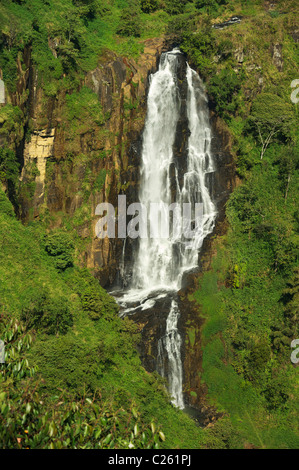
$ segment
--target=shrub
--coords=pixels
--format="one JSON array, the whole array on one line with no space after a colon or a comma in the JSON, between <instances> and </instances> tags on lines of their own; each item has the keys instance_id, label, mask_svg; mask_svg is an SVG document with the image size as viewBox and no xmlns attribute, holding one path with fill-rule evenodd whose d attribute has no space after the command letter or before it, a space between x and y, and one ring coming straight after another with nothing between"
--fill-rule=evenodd
<instances>
[{"instance_id":1,"label":"shrub","mask_svg":"<svg viewBox=\"0 0 299 470\"><path fill-rule=\"evenodd\" d=\"M297 265L293 270L291 278L288 280L287 285L283 292L281 300L284 306L284 320L286 325L289 326L292 332L292 337L296 338L298 334L299 300L299 268Z\"/></svg>"},{"instance_id":2,"label":"shrub","mask_svg":"<svg viewBox=\"0 0 299 470\"><path fill-rule=\"evenodd\" d=\"M209 83L208 91L212 98L215 109L218 114L223 117L227 117L229 114L233 114L237 110L236 96L241 87L242 76L241 76L232 70L227 68L222 70L219 74L212 77Z\"/></svg>"},{"instance_id":3,"label":"shrub","mask_svg":"<svg viewBox=\"0 0 299 470\"><path fill-rule=\"evenodd\" d=\"M261 343L256 345L251 349L249 357L249 362L251 367L253 371L257 370L259 371L264 370L267 363L270 359L270 355L271 351L269 346L265 343Z\"/></svg>"},{"instance_id":4,"label":"shrub","mask_svg":"<svg viewBox=\"0 0 299 470\"><path fill-rule=\"evenodd\" d=\"M80 90L72 93L66 96L66 105L64 113L65 122L67 121L68 129L72 142L79 134L83 134L95 129L96 126L101 126L105 121L105 117L100 103L97 94L84 85Z\"/></svg>"},{"instance_id":5,"label":"shrub","mask_svg":"<svg viewBox=\"0 0 299 470\"><path fill-rule=\"evenodd\" d=\"M289 396L287 392L287 385L284 380L274 379L270 380L266 387L263 391L263 394L267 402L267 410L271 411L279 409L284 409L287 405L287 403Z\"/></svg>"},{"instance_id":6,"label":"shrub","mask_svg":"<svg viewBox=\"0 0 299 470\"><path fill-rule=\"evenodd\" d=\"M8 148L2 147L0 149L0 181L5 182L10 182L14 184L16 183L18 176L19 169L19 165L17 161L15 153Z\"/></svg>"},{"instance_id":7,"label":"shrub","mask_svg":"<svg viewBox=\"0 0 299 470\"><path fill-rule=\"evenodd\" d=\"M166 0L165 5L165 9L168 14L173 15L177 15L183 13L186 5L188 2L188 0Z\"/></svg>"},{"instance_id":8,"label":"shrub","mask_svg":"<svg viewBox=\"0 0 299 470\"><path fill-rule=\"evenodd\" d=\"M212 449L235 449L240 448L241 436L239 432L233 426L228 417L224 417L216 422L213 426L207 430L206 440L206 444L207 448Z\"/></svg>"},{"instance_id":9,"label":"shrub","mask_svg":"<svg viewBox=\"0 0 299 470\"><path fill-rule=\"evenodd\" d=\"M33 328L41 328L48 334L53 334L58 335L59 333L64 334L67 332L68 328L73 325L73 319L69 307L67 299L61 296L53 298L44 290L40 291L36 291L32 293L29 293L29 299L27 299L27 304L22 310L21 315L21 319L26 325L28 329Z\"/></svg>"},{"instance_id":10,"label":"shrub","mask_svg":"<svg viewBox=\"0 0 299 470\"><path fill-rule=\"evenodd\" d=\"M4 192L0 189L0 213L3 214L13 217L15 216L14 210L12 205L11 203Z\"/></svg>"},{"instance_id":11,"label":"shrub","mask_svg":"<svg viewBox=\"0 0 299 470\"><path fill-rule=\"evenodd\" d=\"M9 322L0 318L0 328L1 336L6 344L6 365L0 365L0 449L18 449L93 448L159 448L159 443L166 439L158 426L144 418L131 400L127 400L126 405L119 408L114 400L104 401L97 386L93 396L86 393L84 382L89 378L92 386L91 375L96 376L97 365L94 356L96 352L75 338L51 339L40 344L37 350L40 358L45 360L40 370L49 370L49 365L53 361L51 372L55 377L63 378L59 385L66 385L57 396L57 387L52 394L45 395L45 381L36 375L37 367L31 367L26 356L31 348L33 338L17 320L13 319ZM75 389L80 384L82 392L78 390L76 394L69 391L70 386Z\"/></svg>"},{"instance_id":12,"label":"shrub","mask_svg":"<svg viewBox=\"0 0 299 470\"><path fill-rule=\"evenodd\" d=\"M195 33L191 29L191 32L188 28L182 37L181 50L187 53L189 58L189 62L191 62L196 66L200 73L202 77L208 77L212 75L214 69L214 65L212 59L216 49L215 36L213 31L209 20L204 22L200 31Z\"/></svg>"},{"instance_id":13,"label":"shrub","mask_svg":"<svg viewBox=\"0 0 299 470\"><path fill-rule=\"evenodd\" d=\"M186 17L186 15L177 15L169 21L167 29L167 34L176 34L178 37L178 39L180 42L186 33L186 31L191 32L189 31L194 31L196 27L196 24L193 17Z\"/></svg>"},{"instance_id":14,"label":"shrub","mask_svg":"<svg viewBox=\"0 0 299 470\"><path fill-rule=\"evenodd\" d=\"M140 10L138 5L132 0L129 3L128 7L124 8L121 15L118 29L117 34L123 36L127 36L140 37L141 33Z\"/></svg>"},{"instance_id":15,"label":"shrub","mask_svg":"<svg viewBox=\"0 0 299 470\"><path fill-rule=\"evenodd\" d=\"M299 169L299 141L296 145L286 146L283 151L279 156L277 160L278 166L278 176L281 182L281 188L284 193L285 199L286 201L288 196L291 181L295 178L296 173Z\"/></svg>"},{"instance_id":16,"label":"shrub","mask_svg":"<svg viewBox=\"0 0 299 470\"><path fill-rule=\"evenodd\" d=\"M151 13L157 10L158 8L158 4L157 0L141 0L141 10L145 13Z\"/></svg>"},{"instance_id":17,"label":"shrub","mask_svg":"<svg viewBox=\"0 0 299 470\"><path fill-rule=\"evenodd\" d=\"M195 7L198 9L206 8L209 13L210 13L213 11L217 11L220 5L227 4L227 0L195 0Z\"/></svg>"},{"instance_id":18,"label":"shrub","mask_svg":"<svg viewBox=\"0 0 299 470\"><path fill-rule=\"evenodd\" d=\"M73 242L69 234L61 231L57 231L46 236L45 244L45 248L47 253L54 258L54 262L55 266L59 271L63 271L67 268L73 266L73 255L74 247Z\"/></svg>"},{"instance_id":19,"label":"shrub","mask_svg":"<svg viewBox=\"0 0 299 470\"><path fill-rule=\"evenodd\" d=\"M117 304L113 298L107 294L105 290L98 284L98 287L92 286L88 287L83 293L81 297L82 306L92 320L97 320L103 317L106 319L111 319L117 315L119 309Z\"/></svg>"},{"instance_id":20,"label":"shrub","mask_svg":"<svg viewBox=\"0 0 299 470\"><path fill-rule=\"evenodd\" d=\"M7 104L0 109L0 135L2 135L10 141L17 145L20 143L24 136L24 115L22 111L18 106L14 106L10 104ZM2 151L2 158L7 160L8 158L12 159L13 155L6 150Z\"/></svg>"}]
</instances>

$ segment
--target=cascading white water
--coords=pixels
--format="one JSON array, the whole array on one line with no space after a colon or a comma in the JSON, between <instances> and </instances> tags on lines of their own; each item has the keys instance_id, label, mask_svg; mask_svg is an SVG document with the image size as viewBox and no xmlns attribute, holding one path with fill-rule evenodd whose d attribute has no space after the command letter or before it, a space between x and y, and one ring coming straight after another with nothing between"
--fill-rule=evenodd
<instances>
[{"instance_id":1,"label":"cascading white water","mask_svg":"<svg viewBox=\"0 0 299 470\"><path fill-rule=\"evenodd\" d=\"M176 52L163 54L158 72L151 76L147 105L147 114L143 138L143 145L141 169L141 181L139 195L139 200L147 208L151 225L155 226L154 214L150 210L150 203L159 203L159 212L158 217L162 217L171 203L170 178L170 165L173 159L173 153L172 149L174 142L177 123L179 116L179 97L176 82L176 71L177 61ZM140 239L139 249L133 269L132 285L136 288L142 289L150 287L177 287L177 278L174 274L173 257L173 240L157 238Z\"/></svg>"},{"instance_id":2,"label":"cascading white water","mask_svg":"<svg viewBox=\"0 0 299 470\"><path fill-rule=\"evenodd\" d=\"M197 234L191 239L188 249L184 254L183 270L197 265L198 250L201 248L203 240L213 230L215 221L216 211L215 206L212 201L205 179L207 174L214 172L214 166L210 150L211 146L211 130L209 122L208 101L198 74L187 65L188 98L187 109L190 132L188 143L188 166L187 171L184 175L184 185L182 191L182 197L185 202L189 202L194 205L199 199L203 205L202 218L197 228Z\"/></svg>"},{"instance_id":3,"label":"cascading white water","mask_svg":"<svg viewBox=\"0 0 299 470\"><path fill-rule=\"evenodd\" d=\"M177 325L180 311L177 304L174 299L171 304L171 308L166 323L166 329L165 336L159 340L158 345L157 369L161 376L165 377L164 358L164 351L166 351L168 359L168 368L170 373L168 374L169 390L173 404L180 408L184 408L184 403L182 390L183 380L183 376L181 356L181 337L179 333Z\"/></svg>"},{"instance_id":4,"label":"cascading white water","mask_svg":"<svg viewBox=\"0 0 299 470\"><path fill-rule=\"evenodd\" d=\"M157 203L159 220L166 219L169 205L174 202L181 207L186 203L202 203L202 216L197 222L195 232L190 240L186 240L174 226L168 238L140 238L139 247L134 259L131 287L119 301L124 310L124 314L133 314L142 304L142 310L152 308L158 298L165 295L165 290L176 292L181 288L182 274L198 265L198 251L201 247L204 239L214 228L216 210L211 198L206 181L206 174L215 171L210 151L211 137L207 100L201 81L197 73L187 65L186 79L187 83L187 114L189 125L188 154L183 181L180 187L180 169L174 160L173 149L177 126L181 110L181 99L177 79L177 73L179 50L175 49L162 55L159 69L150 79L147 107L147 115L144 129L139 197L140 202L147 208L150 226L157 226L157 211L151 212L151 203ZM172 300L166 324L166 335L159 340L157 361L160 374L165 376L165 353L168 361L167 373L169 388L174 404L180 408L184 407L182 386L183 380L181 357L181 337L177 326L180 313L177 301ZM153 293L148 300L149 292L157 291L156 297ZM178 225L184 224L184 220L180 220Z\"/></svg>"},{"instance_id":5,"label":"cascading white water","mask_svg":"<svg viewBox=\"0 0 299 470\"><path fill-rule=\"evenodd\" d=\"M180 226L167 238L140 238L139 248L133 268L132 287L142 289L165 287L179 289L183 272L197 265L198 251L205 237L213 230L216 211L205 183L205 174L215 171L210 153L211 135L208 116L207 100L198 74L187 65L187 80L188 86L187 109L190 132L188 144L188 157L187 170L184 176L183 188L179 188L178 173L179 169L175 166L176 178L175 201L173 201L170 184L170 168L173 163L173 147L176 129L180 111L180 98L176 81L177 56L180 52L175 50L170 53L164 54L158 72L152 75L148 97L148 112L143 137L143 144L141 174L141 181L139 195L140 202L148 209L150 227L154 227L158 220L164 220L168 212L168 208L172 202L178 203L181 207L185 203L190 203L194 206L195 202L201 202L203 206L202 218L197 225L195 236L187 242L182 241ZM154 202L159 205L158 214L151 209ZM177 255L175 259L173 255L175 246Z\"/></svg>"}]
</instances>

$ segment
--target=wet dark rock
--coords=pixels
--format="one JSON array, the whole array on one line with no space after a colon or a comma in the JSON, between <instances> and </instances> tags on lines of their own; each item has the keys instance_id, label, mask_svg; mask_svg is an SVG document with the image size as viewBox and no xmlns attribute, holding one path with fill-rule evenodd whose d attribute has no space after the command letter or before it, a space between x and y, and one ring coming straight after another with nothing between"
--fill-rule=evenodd
<instances>
[{"instance_id":1,"label":"wet dark rock","mask_svg":"<svg viewBox=\"0 0 299 470\"><path fill-rule=\"evenodd\" d=\"M175 294L168 294L164 298L156 300L154 307L144 310L140 310L133 314L130 318L139 325L141 330L142 340L138 348L139 353L143 364L148 372L153 372L157 370L158 345L158 341L165 336L166 322L170 310L172 299Z\"/></svg>"}]
</instances>

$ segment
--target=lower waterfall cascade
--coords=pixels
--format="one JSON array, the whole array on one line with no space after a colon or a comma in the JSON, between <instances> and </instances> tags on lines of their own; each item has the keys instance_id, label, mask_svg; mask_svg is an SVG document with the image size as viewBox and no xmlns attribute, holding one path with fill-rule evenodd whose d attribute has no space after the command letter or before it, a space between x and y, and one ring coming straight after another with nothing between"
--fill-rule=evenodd
<instances>
[{"instance_id":1,"label":"lower waterfall cascade","mask_svg":"<svg viewBox=\"0 0 299 470\"><path fill-rule=\"evenodd\" d=\"M120 292L115 293L115 297L120 306L121 316L133 315L137 312L152 309L159 300L169 297L170 301L168 314L165 327L165 335L158 339L158 354L156 360L156 371L168 380L170 394L174 405L182 409L185 408L183 394L183 368L181 356L182 339L178 327L180 312L176 294L181 289L183 274L198 266L198 257L204 238L213 231L217 212L212 200L209 176L216 171L211 153L211 130L209 119L208 102L202 81L196 72L186 63L185 81L186 89L185 98L181 96L178 75L179 61L185 60L179 49L175 48L171 52L162 53L158 71L150 76L150 83L147 102L147 112L143 134L140 174L139 201L147 210L149 227L155 227L155 221L166 221L170 226L169 209L171 204L184 208L189 202L189 207L194 207L196 203L200 204L201 216L197 218L193 211L191 215L192 237L188 238L182 230L185 223L185 217L175 220L167 238L159 236L139 238L133 257L128 285ZM186 158L175 158L174 149L177 128L183 108L184 99L189 131ZM120 269L122 277L127 269L124 259L126 243L125 239Z\"/></svg>"}]
</instances>

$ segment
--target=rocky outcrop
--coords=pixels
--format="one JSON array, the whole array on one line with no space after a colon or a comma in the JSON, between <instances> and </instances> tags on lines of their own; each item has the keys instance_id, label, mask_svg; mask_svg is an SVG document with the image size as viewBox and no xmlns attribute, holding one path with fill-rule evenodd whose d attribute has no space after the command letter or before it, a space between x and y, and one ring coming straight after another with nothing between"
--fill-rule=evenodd
<instances>
[{"instance_id":1,"label":"rocky outcrop","mask_svg":"<svg viewBox=\"0 0 299 470\"><path fill-rule=\"evenodd\" d=\"M234 54L236 60L238 64L242 64L244 61L244 48L241 46L235 49Z\"/></svg>"},{"instance_id":2,"label":"rocky outcrop","mask_svg":"<svg viewBox=\"0 0 299 470\"><path fill-rule=\"evenodd\" d=\"M36 165L37 173L35 180L36 186L33 203L34 207L37 207L44 202L44 193L46 174L46 165L47 159L54 156L54 148L55 128L45 129L33 132L30 141L25 143L24 152L24 166L22 171L21 180L25 177L26 170L25 169L33 163Z\"/></svg>"},{"instance_id":3,"label":"rocky outcrop","mask_svg":"<svg viewBox=\"0 0 299 470\"><path fill-rule=\"evenodd\" d=\"M278 43L274 43L276 44L273 44L271 52L272 52L272 57L273 63L277 68L280 71L284 70L283 69L283 64L282 49L282 45Z\"/></svg>"},{"instance_id":4,"label":"rocky outcrop","mask_svg":"<svg viewBox=\"0 0 299 470\"><path fill-rule=\"evenodd\" d=\"M232 25L240 23L242 21L242 17L240 16L234 16L228 19L228 20L221 23L214 24L211 26L215 29L223 29L228 27Z\"/></svg>"}]
</instances>

